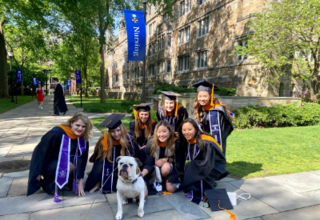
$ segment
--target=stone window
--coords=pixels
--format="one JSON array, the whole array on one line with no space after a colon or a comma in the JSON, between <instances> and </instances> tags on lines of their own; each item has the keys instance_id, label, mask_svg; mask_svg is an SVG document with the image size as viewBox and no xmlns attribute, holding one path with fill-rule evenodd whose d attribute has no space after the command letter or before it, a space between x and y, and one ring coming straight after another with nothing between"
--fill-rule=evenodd
<instances>
[{"instance_id":1,"label":"stone window","mask_svg":"<svg viewBox=\"0 0 320 220\"><path fill-rule=\"evenodd\" d=\"M167 62L167 72L171 72L171 61L169 59Z\"/></svg>"},{"instance_id":2,"label":"stone window","mask_svg":"<svg viewBox=\"0 0 320 220\"><path fill-rule=\"evenodd\" d=\"M155 54L155 46L157 45L153 44L150 44L148 48L148 56L151 56Z\"/></svg>"},{"instance_id":3,"label":"stone window","mask_svg":"<svg viewBox=\"0 0 320 220\"><path fill-rule=\"evenodd\" d=\"M138 78L140 77L139 72L140 74L139 68L135 68L135 78L139 79Z\"/></svg>"},{"instance_id":4,"label":"stone window","mask_svg":"<svg viewBox=\"0 0 320 220\"><path fill-rule=\"evenodd\" d=\"M245 47L247 47L247 39L242 39L238 41L238 46ZM247 56L245 55L238 55L237 57L237 61L243 61L247 59Z\"/></svg>"},{"instance_id":5,"label":"stone window","mask_svg":"<svg viewBox=\"0 0 320 220\"><path fill-rule=\"evenodd\" d=\"M154 77L155 75L155 66L156 65L152 64L150 65L149 65L148 69L148 73L149 77Z\"/></svg>"},{"instance_id":6,"label":"stone window","mask_svg":"<svg viewBox=\"0 0 320 220\"><path fill-rule=\"evenodd\" d=\"M178 59L178 71L184 71L189 70L190 66L190 55L186 55L182 56L179 56Z\"/></svg>"},{"instance_id":7,"label":"stone window","mask_svg":"<svg viewBox=\"0 0 320 220\"><path fill-rule=\"evenodd\" d=\"M178 32L178 44L180 45L182 44L190 41L190 26L187 27L183 29Z\"/></svg>"},{"instance_id":8,"label":"stone window","mask_svg":"<svg viewBox=\"0 0 320 220\"><path fill-rule=\"evenodd\" d=\"M156 31L156 22L155 21L149 25L149 36L152 36Z\"/></svg>"},{"instance_id":9,"label":"stone window","mask_svg":"<svg viewBox=\"0 0 320 220\"><path fill-rule=\"evenodd\" d=\"M209 17L207 17L199 21L198 22L198 29L197 33L198 37L201 37L207 34L208 34L209 30Z\"/></svg>"},{"instance_id":10,"label":"stone window","mask_svg":"<svg viewBox=\"0 0 320 220\"><path fill-rule=\"evenodd\" d=\"M147 12L150 16L152 14L156 11L156 7L153 5L149 5L147 8Z\"/></svg>"},{"instance_id":11,"label":"stone window","mask_svg":"<svg viewBox=\"0 0 320 220\"><path fill-rule=\"evenodd\" d=\"M185 1L181 1L179 5L179 17L180 17L190 12L191 10L191 0L183 0Z\"/></svg>"},{"instance_id":12,"label":"stone window","mask_svg":"<svg viewBox=\"0 0 320 220\"><path fill-rule=\"evenodd\" d=\"M115 74L115 82L118 82L118 74Z\"/></svg>"},{"instance_id":13,"label":"stone window","mask_svg":"<svg viewBox=\"0 0 320 220\"><path fill-rule=\"evenodd\" d=\"M171 47L171 36L168 36L168 41L167 44L168 42L168 47Z\"/></svg>"},{"instance_id":14,"label":"stone window","mask_svg":"<svg viewBox=\"0 0 320 220\"><path fill-rule=\"evenodd\" d=\"M117 63L115 61L112 65L112 71L115 71L117 68Z\"/></svg>"},{"instance_id":15,"label":"stone window","mask_svg":"<svg viewBox=\"0 0 320 220\"><path fill-rule=\"evenodd\" d=\"M198 69L202 68L206 68L207 66L207 51L199 51L198 53L197 51L196 58L196 66Z\"/></svg>"},{"instance_id":16,"label":"stone window","mask_svg":"<svg viewBox=\"0 0 320 220\"><path fill-rule=\"evenodd\" d=\"M200 5L208 1L209 0L197 0L199 5Z\"/></svg>"},{"instance_id":17,"label":"stone window","mask_svg":"<svg viewBox=\"0 0 320 220\"><path fill-rule=\"evenodd\" d=\"M165 38L163 34L159 39L158 42L158 51L165 49Z\"/></svg>"}]
</instances>

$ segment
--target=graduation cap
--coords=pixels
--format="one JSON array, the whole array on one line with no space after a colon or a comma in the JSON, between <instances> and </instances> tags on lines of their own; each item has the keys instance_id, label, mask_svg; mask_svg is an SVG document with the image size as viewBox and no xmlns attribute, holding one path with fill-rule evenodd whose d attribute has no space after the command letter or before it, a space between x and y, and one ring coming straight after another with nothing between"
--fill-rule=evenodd
<instances>
[{"instance_id":1,"label":"graduation cap","mask_svg":"<svg viewBox=\"0 0 320 220\"><path fill-rule=\"evenodd\" d=\"M111 129L114 129L118 127L122 124L121 119L126 115L124 114L117 114L115 113L111 115L100 124L99 126ZM105 129L104 136L104 137L102 141L101 141L103 144L103 150L106 151L108 150L108 145L106 131Z\"/></svg>"},{"instance_id":2,"label":"graduation cap","mask_svg":"<svg viewBox=\"0 0 320 220\"><path fill-rule=\"evenodd\" d=\"M138 119L138 111L141 111L146 112L151 110L150 105L154 104L152 103L142 103L138 105L133 105L133 110L135 119Z\"/></svg>"},{"instance_id":3,"label":"graduation cap","mask_svg":"<svg viewBox=\"0 0 320 220\"><path fill-rule=\"evenodd\" d=\"M194 87L196 87L198 92L201 91L206 91L210 93L211 91L211 105L213 105L214 93L214 88L218 88L218 87L211 83L205 80L200 80L200 81L193 84L191 85Z\"/></svg>"},{"instance_id":4,"label":"graduation cap","mask_svg":"<svg viewBox=\"0 0 320 220\"><path fill-rule=\"evenodd\" d=\"M210 205L211 211L216 211L223 210L230 214L230 219L236 219L236 216L228 210L234 209L233 208L233 207L230 200L228 195L226 191L226 189L213 189L211 190L206 190L205 193L208 199L208 201Z\"/></svg>"},{"instance_id":5,"label":"graduation cap","mask_svg":"<svg viewBox=\"0 0 320 220\"><path fill-rule=\"evenodd\" d=\"M175 117L177 116L178 106L178 97L183 96L179 94L174 92L168 91L160 91L160 93L164 94L163 99L176 101L175 113Z\"/></svg>"}]
</instances>

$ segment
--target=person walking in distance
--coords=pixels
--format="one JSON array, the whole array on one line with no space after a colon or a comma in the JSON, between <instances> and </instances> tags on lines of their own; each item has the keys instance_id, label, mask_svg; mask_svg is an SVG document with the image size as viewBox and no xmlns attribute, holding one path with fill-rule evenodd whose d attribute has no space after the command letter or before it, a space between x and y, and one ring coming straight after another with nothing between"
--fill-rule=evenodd
<instances>
[{"instance_id":1,"label":"person walking in distance","mask_svg":"<svg viewBox=\"0 0 320 220\"><path fill-rule=\"evenodd\" d=\"M40 82L38 85L38 88L36 88L37 99L38 103L40 109L43 109L43 102L44 96L44 92L43 87L42 89Z\"/></svg>"},{"instance_id":2,"label":"person walking in distance","mask_svg":"<svg viewBox=\"0 0 320 220\"><path fill-rule=\"evenodd\" d=\"M54 91L54 116L58 116L60 111L62 113L63 113L64 116L68 110L67 106L66 105L63 89L62 85L59 83L58 78L53 78L53 80L56 85L56 87Z\"/></svg>"}]
</instances>

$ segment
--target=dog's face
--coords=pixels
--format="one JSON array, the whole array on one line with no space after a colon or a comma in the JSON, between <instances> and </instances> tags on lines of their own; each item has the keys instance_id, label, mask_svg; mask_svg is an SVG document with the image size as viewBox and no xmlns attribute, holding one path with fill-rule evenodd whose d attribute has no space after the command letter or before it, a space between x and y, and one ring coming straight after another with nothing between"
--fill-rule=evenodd
<instances>
[{"instance_id":1,"label":"dog's face","mask_svg":"<svg viewBox=\"0 0 320 220\"><path fill-rule=\"evenodd\" d=\"M128 156L119 156L116 160L116 161L118 164L118 177L124 179L124 180L129 179L134 179L137 175L137 169L138 165L135 159L135 158Z\"/></svg>"}]
</instances>

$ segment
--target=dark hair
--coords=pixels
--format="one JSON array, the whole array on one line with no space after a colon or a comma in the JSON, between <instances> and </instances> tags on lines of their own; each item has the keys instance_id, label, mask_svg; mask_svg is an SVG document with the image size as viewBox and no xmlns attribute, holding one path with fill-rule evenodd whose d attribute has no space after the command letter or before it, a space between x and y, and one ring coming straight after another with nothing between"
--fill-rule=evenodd
<instances>
[{"instance_id":1,"label":"dark hair","mask_svg":"<svg viewBox=\"0 0 320 220\"><path fill-rule=\"evenodd\" d=\"M179 133L179 137L183 145L181 146L185 146L187 145L187 141L185 137L183 136L182 132L182 128L185 123L190 123L195 128L196 132L195 136L194 138L196 139L196 143L200 150L202 150L204 146L203 140L202 140L200 135L202 134L202 133L199 128L198 124L192 119L190 118L188 118L184 120L183 121L180 128Z\"/></svg>"},{"instance_id":2,"label":"dark hair","mask_svg":"<svg viewBox=\"0 0 320 220\"><path fill-rule=\"evenodd\" d=\"M54 77L53 80L59 82L58 78Z\"/></svg>"}]
</instances>

